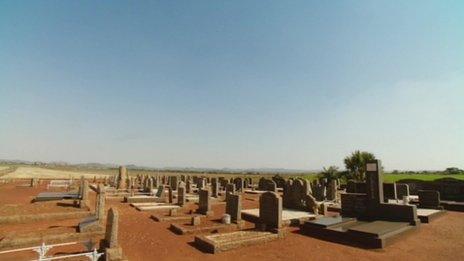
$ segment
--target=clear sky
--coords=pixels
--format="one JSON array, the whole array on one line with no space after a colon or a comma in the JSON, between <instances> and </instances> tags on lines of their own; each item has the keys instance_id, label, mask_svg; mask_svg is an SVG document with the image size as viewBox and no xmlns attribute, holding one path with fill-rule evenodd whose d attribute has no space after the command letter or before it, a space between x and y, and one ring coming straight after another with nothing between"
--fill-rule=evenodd
<instances>
[{"instance_id":1,"label":"clear sky","mask_svg":"<svg viewBox=\"0 0 464 261\"><path fill-rule=\"evenodd\" d=\"M357 149L370 151L383 161L386 169L443 169L450 166L464 167L464 1L355 1L27 1L0 1L0 159L136 164L157 167L270 168L317 169L330 165L342 166L344 156Z\"/></svg>"}]
</instances>

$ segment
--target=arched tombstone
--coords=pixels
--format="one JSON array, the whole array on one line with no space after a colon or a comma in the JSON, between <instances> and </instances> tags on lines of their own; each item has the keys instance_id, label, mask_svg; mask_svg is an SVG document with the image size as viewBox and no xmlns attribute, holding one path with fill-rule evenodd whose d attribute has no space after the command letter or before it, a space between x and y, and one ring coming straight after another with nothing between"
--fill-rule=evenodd
<instances>
[{"instance_id":1,"label":"arched tombstone","mask_svg":"<svg viewBox=\"0 0 464 261\"><path fill-rule=\"evenodd\" d=\"M259 202L260 203L259 210L259 221L261 225L264 225L264 229L270 231L277 232L281 229L283 225L282 220L282 199L277 193L273 192L266 192L261 195Z\"/></svg>"}]
</instances>

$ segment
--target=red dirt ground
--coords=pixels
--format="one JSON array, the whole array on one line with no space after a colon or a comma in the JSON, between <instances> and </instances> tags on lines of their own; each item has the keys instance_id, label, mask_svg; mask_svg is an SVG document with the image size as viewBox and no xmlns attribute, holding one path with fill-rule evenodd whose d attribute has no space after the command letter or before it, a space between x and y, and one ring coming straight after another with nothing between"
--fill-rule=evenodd
<instances>
[{"instance_id":1,"label":"red dirt ground","mask_svg":"<svg viewBox=\"0 0 464 261\"><path fill-rule=\"evenodd\" d=\"M107 200L107 207L115 207L120 211L119 236L119 241L126 256L129 260L235 260L239 258L243 260L332 260L336 259L353 260L464 260L464 213L456 212L449 212L428 224L422 224L418 231L411 233L384 249L380 250L369 250L318 240L298 233L298 228L291 228L291 232L283 239L256 246L245 247L214 255L201 252L193 245L194 235L178 235L169 230L170 222L157 222L151 219L150 215L157 212L141 212L118 200ZM39 222L31 224L19 225L0 225L0 239L9 233L16 233L21 235L35 231L46 231L63 229L67 231L78 224L78 220ZM28 211L35 211L28 207L30 198L46 188L15 188L10 184L0 186L0 207L4 204L18 204L18 208L24 208ZM251 195L245 194L243 198L243 209L254 208L258 206L257 195ZM0 256L0 260L28 260L35 255L17 255ZM225 208L225 204L214 204L213 209L215 216L211 219L220 218ZM53 211L64 211L65 207L55 205L46 206ZM63 247L58 251L69 253L76 251L76 247ZM196 205L190 203L186 210L195 209ZM48 228L51 226L64 226L59 228ZM78 210L70 207L65 209Z\"/></svg>"}]
</instances>

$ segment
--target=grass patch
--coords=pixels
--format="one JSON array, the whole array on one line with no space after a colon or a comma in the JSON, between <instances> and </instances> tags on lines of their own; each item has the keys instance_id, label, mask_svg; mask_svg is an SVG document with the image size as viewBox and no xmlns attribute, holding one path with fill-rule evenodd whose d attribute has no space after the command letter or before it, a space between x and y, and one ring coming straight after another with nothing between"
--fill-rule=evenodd
<instances>
[{"instance_id":1,"label":"grass patch","mask_svg":"<svg viewBox=\"0 0 464 261\"><path fill-rule=\"evenodd\" d=\"M391 183L396 182L403 179L414 179L426 181L432 181L437 179L448 178L452 178L462 180L464 180L464 174L449 175L439 174L384 174L384 182Z\"/></svg>"}]
</instances>

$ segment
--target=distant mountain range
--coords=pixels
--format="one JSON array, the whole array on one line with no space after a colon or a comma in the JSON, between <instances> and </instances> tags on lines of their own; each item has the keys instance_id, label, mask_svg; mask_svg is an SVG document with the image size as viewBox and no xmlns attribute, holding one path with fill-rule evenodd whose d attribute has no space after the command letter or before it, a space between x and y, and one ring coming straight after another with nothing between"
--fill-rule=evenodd
<instances>
[{"instance_id":1,"label":"distant mountain range","mask_svg":"<svg viewBox=\"0 0 464 261\"><path fill-rule=\"evenodd\" d=\"M174 171L181 171L204 172L219 172L242 173L280 173L284 174L307 173L314 173L322 171L320 170L306 170L296 169L274 168L252 168L248 169L232 168L223 168L219 169L215 168L182 167L167 167L159 168L135 165L130 163L129 165L125 165L128 169L147 170ZM63 166L80 168L89 169L103 169L116 168L120 166L118 164L106 163L79 163L75 164L61 161L51 162L30 161L20 160L10 160L0 159L0 164L20 164L42 166Z\"/></svg>"}]
</instances>

